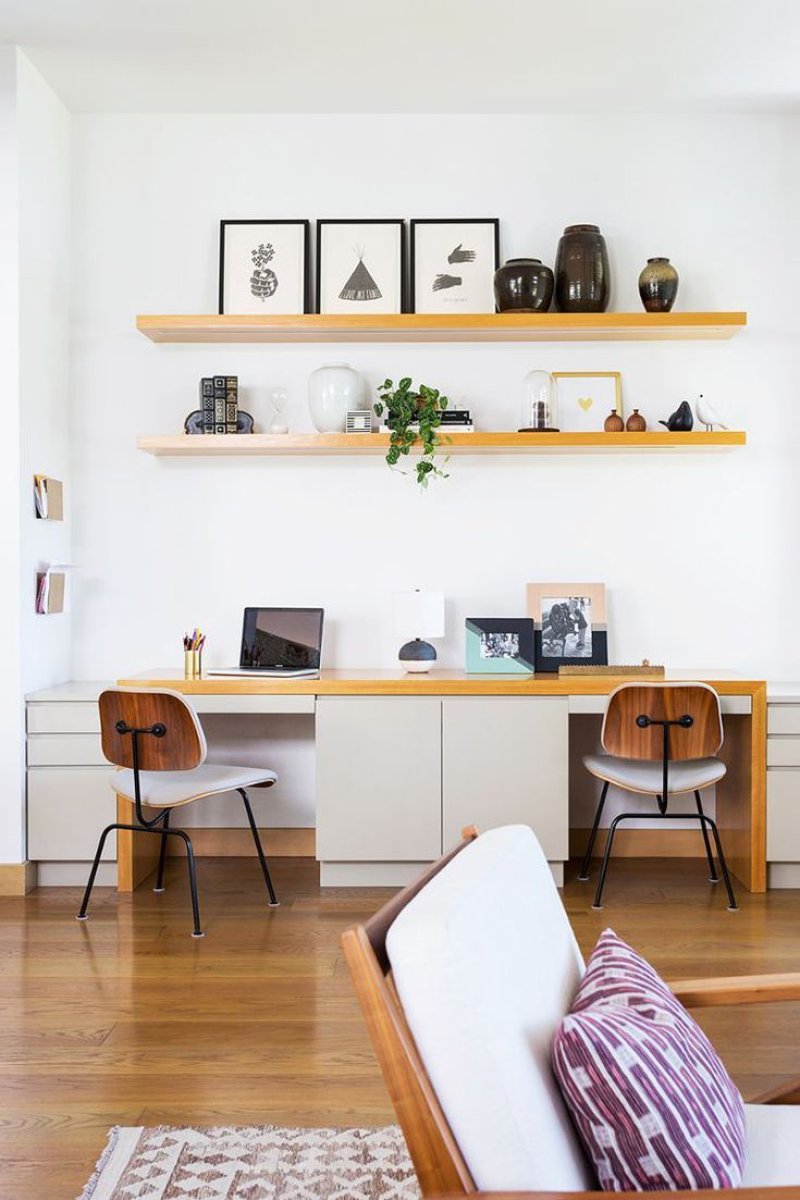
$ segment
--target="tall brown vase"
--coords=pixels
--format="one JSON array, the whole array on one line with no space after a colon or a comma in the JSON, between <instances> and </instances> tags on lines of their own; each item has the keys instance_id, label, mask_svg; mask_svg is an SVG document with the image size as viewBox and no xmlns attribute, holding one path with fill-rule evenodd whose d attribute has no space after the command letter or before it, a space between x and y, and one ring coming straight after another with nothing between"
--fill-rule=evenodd
<instances>
[{"instance_id":1,"label":"tall brown vase","mask_svg":"<svg viewBox=\"0 0 800 1200\"><path fill-rule=\"evenodd\" d=\"M610 295L610 271L605 241L597 225L582 224L567 226L559 242L555 267L555 308L562 312L604 312L608 306Z\"/></svg>"}]
</instances>

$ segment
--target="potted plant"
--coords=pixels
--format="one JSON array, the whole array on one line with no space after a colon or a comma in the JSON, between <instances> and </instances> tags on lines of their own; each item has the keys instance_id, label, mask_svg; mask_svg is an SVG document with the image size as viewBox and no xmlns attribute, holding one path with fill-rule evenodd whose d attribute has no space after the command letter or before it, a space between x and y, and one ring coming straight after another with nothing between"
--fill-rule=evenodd
<instances>
[{"instance_id":1,"label":"potted plant","mask_svg":"<svg viewBox=\"0 0 800 1200\"><path fill-rule=\"evenodd\" d=\"M396 387L390 378L377 388L379 397L373 408L379 419L385 413L385 421L390 433L390 447L385 459L391 467L396 467L402 456L406 456L418 441L422 447L421 457L416 464L417 482L425 489L433 476L446 478L447 474L443 468L447 461L446 457L440 467L435 460L436 449L442 444L439 433L442 412L447 408L448 398L435 389L421 383L418 389L414 388L411 378L407 377L400 380Z\"/></svg>"}]
</instances>

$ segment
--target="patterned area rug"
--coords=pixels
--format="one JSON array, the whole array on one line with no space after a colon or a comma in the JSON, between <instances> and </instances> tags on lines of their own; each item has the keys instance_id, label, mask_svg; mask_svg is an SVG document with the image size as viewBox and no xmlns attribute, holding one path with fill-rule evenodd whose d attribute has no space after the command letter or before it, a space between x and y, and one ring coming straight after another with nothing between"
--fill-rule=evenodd
<instances>
[{"instance_id":1,"label":"patterned area rug","mask_svg":"<svg viewBox=\"0 0 800 1200\"><path fill-rule=\"evenodd\" d=\"M269 1127L169 1128L112 1128L106 1150L79 1200L418 1200L420 1194L402 1135L397 1126L372 1129L299 1129Z\"/></svg>"}]
</instances>

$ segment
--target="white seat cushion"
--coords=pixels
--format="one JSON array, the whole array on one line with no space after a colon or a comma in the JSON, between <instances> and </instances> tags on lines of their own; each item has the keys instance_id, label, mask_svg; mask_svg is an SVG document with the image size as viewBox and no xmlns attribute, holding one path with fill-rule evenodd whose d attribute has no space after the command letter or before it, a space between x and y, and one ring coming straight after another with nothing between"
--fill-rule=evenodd
<instances>
[{"instance_id":1,"label":"white seat cushion","mask_svg":"<svg viewBox=\"0 0 800 1200\"><path fill-rule=\"evenodd\" d=\"M741 1187L785 1186L800 1185L800 1106L784 1105L753 1105L745 1104L745 1115L747 1126L747 1153Z\"/></svg>"},{"instance_id":2,"label":"white seat cushion","mask_svg":"<svg viewBox=\"0 0 800 1200\"><path fill-rule=\"evenodd\" d=\"M638 793L657 795L663 791L663 767L660 761L630 759L610 755L594 754L584 756L583 763L590 773L600 779ZM670 795L699 790L721 779L726 774L726 766L720 759L711 757L670 763L668 776Z\"/></svg>"},{"instance_id":3,"label":"white seat cushion","mask_svg":"<svg viewBox=\"0 0 800 1200\"><path fill-rule=\"evenodd\" d=\"M192 770L180 771L140 771L141 803L158 808L173 807L188 803L202 797L267 782L274 783L278 779L275 773L261 767L250 767L205 762ZM111 786L118 794L130 800L134 800L134 775L132 770L124 769L111 776Z\"/></svg>"},{"instance_id":4,"label":"white seat cushion","mask_svg":"<svg viewBox=\"0 0 800 1200\"><path fill-rule=\"evenodd\" d=\"M529 827L511 826L488 831L456 856L403 910L388 931L387 948L396 987L410 1027L445 1115L479 1190L583 1190L595 1185L551 1069L551 1044L557 1026L568 1009L584 969L582 959L543 852Z\"/></svg>"}]
</instances>

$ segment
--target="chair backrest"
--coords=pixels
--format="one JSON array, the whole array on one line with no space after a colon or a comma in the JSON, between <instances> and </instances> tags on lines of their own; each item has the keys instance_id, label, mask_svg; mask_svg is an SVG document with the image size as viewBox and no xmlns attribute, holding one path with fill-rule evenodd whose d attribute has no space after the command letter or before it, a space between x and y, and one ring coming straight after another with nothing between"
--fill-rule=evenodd
<instances>
[{"instance_id":1,"label":"chair backrest","mask_svg":"<svg viewBox=\"0 0 800 1200\"><path fill-rule=\"evenodd\" d=\"M610 694L606 708L601 737L603 749L613 756L646 760L663 760L663 725L639 726L636 719L646 715L653 721L677 721L686 715L693 719L688 726L669 725L669 760L677 761L716 756L723 743L723 729L719 697L713 688L704 683L666 683L624 683Z\"/></svg>"},{"instance_id":2,"label":"chair backrest","mask_svg":"<svg viewBox=\"0 0 800 1200\"><path fill-rule=\"evenodd\" d=\"M461 845L362 927L348 931L343 938L345 953L395 1109L425 1197L442 1193L467 1194L476 1190L583 1190L594 1182L553 1077L549 1058L554 1031L568 1008L585 967L542 849L528 826L511 826L492 830ZM383 975L390 963L394 993Z\"/></svg>"},{"instance_id":3,"label":"chair backrest","mask_svg":"<svg viewBox=\"0 0 800 1200\"><path fill-rule=\"evenodd\" d=\"M164 736L145 734L138 737L138 765L141 770L148 771L193 769L202 763L206 756L206 739L195 712L180 693L165 689L107 689L99 697L102 751L109 762L121 767L133 768L133 738L131 734L119 732L116 727L119 721L129 728L145 729L161 723L165 728Z\"/></svg>"}]
</instances>

